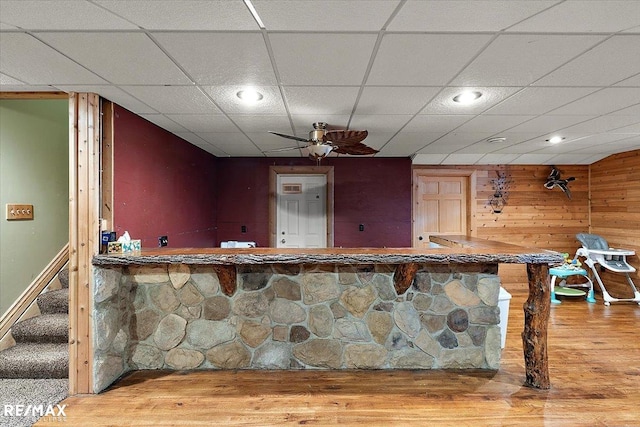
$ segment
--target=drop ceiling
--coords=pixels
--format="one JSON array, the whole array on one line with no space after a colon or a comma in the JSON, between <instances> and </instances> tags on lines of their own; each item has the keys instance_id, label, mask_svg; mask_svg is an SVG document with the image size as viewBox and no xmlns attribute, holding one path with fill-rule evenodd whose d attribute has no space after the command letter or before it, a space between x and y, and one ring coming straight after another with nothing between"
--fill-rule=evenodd
<instances>
[{"instance_id":1,"label":"drop ceiling","mask_svg":"<svg viewBox=\"0 0 640 427\"><path fill-rule=\"evenodd\" d=\"M307 156L306 150L272 151L295 146L297 142L271 135L270 131L306 137L313 122L323 121L335 126L369 130L365 143L381 151L375 157L412 157L415 164L590 164L611 154L640 148L640 1L544 0L370 0L302 1L252 0L265 28L260 27L242 0L49 0L0 0L0 91L93 91L217 156ZM261 103L244 105L235 93L251 85L264 95ZM451 99L465 88L483 93L473 105L460 106ZM560 134L565 141L554 145L545 140ZM487 142L494 137L507 138L502 143Z\"/></svg>"}]
</instances>

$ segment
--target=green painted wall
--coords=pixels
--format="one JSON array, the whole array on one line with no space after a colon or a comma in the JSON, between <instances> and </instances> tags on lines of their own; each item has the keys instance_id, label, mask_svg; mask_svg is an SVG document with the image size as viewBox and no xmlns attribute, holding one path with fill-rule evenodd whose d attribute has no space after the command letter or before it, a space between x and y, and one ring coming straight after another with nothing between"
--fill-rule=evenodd
<instances>
[{"instance_id":1,"label":"green painted wall","mask_svg":"<svg viewBox=\"0 0 640 427\"><path fill-rule=\"evenodd\" d=\"M69 130L68 103L66 99L52 100L0 100L0 294L0 313L4 313L68 241L68 187ZM34 204L34 220L22 221L6 221L6 203Z\"/></svg>"}]
</instances>

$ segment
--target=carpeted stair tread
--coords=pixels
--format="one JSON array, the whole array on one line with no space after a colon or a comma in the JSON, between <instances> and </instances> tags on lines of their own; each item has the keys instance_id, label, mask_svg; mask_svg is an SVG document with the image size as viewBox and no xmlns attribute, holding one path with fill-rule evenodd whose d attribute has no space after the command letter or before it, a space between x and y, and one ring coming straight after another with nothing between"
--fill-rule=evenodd
<instances>
[{"instance_id":1,"label":"carpeted stair tread","mask_svg":"<svg viewBox=\"0 0 640 427\"><path fill-rule=\"evenodd\" d=\"M69 323L68 314L64 313L54 313L50 314L45 314L18 322L12 327L11 332L14 339L17 343L33 342L40 343L68 343L68 333Z\"/></svg>"},{"instance_id":2,"label":"carpeted stair tread","mask_svg":"<svg viewBox=\"0 0 640 427\"><path fill-rule=\"evenodd\" d=\"M62 288L68 288L69 286L69 272L68 268L64 268L64 269L59 271L57 276L59 281L60 281Z\"/></svg>"},{"instance_id":3,"label":"carpeted stair tread","mask_svg":"<svg viewBox=\"0 0 640 427\"><path fill-rule=\"evenodd\" d=\"M37 299L37 303L41 313L43 314L58 313L68 313L68 309L69 289L67 288L51 291L41 294Z\"/></svg>"},{"instance_id":4,"label":"carpeted stair tread","mask_svg":"<svg viewBox=\"0 0 640 427\"><path fill-rule=\"evenodd\" d=\"M67 342L58 344L48 343L21 343L4 351L0 352L0 378L68 378L69 354Z\"/></svg>"}]
</instances>

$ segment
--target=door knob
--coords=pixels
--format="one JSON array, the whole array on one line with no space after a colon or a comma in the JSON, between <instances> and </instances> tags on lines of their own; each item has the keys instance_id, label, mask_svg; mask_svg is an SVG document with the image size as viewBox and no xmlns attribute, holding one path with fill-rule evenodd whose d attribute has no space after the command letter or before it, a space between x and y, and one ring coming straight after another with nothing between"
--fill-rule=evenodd
<instances>
[{"instance_id":1,"label":"door knob","mask_svg":"<svg viewBox=\"0 0 640 427\"><path fill-rule=\"evenodd\" d=\"M282 239L281 242L283 244L286 242L285 239Z\"/></svg>"},{"instance_id":2,"label":"door knob","mask_svg":"<svg viewBox=\"0 0 640 427\"><path fill-rule=\"evenodd\" d=\"M418 240L422 241L424 239L422 238L424 237L420 236L419 235Z\"/></svg>"}]
</instances>

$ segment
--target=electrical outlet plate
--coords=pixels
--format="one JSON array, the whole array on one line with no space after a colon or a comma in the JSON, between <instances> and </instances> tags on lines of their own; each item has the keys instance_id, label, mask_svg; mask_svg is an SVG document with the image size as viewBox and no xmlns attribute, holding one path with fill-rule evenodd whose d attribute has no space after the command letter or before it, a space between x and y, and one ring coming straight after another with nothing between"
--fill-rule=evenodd
<instances>
[{"instance_id":1,"label":"electrical outlet plate","mask_svg":"<svg viewBox=\"0 0 640 427\"><path fill-rule=\"evenodd\" d=\"M34 220L33 205L25 204L6 204L6 220Z\"/></svg>"}]
</instances>

